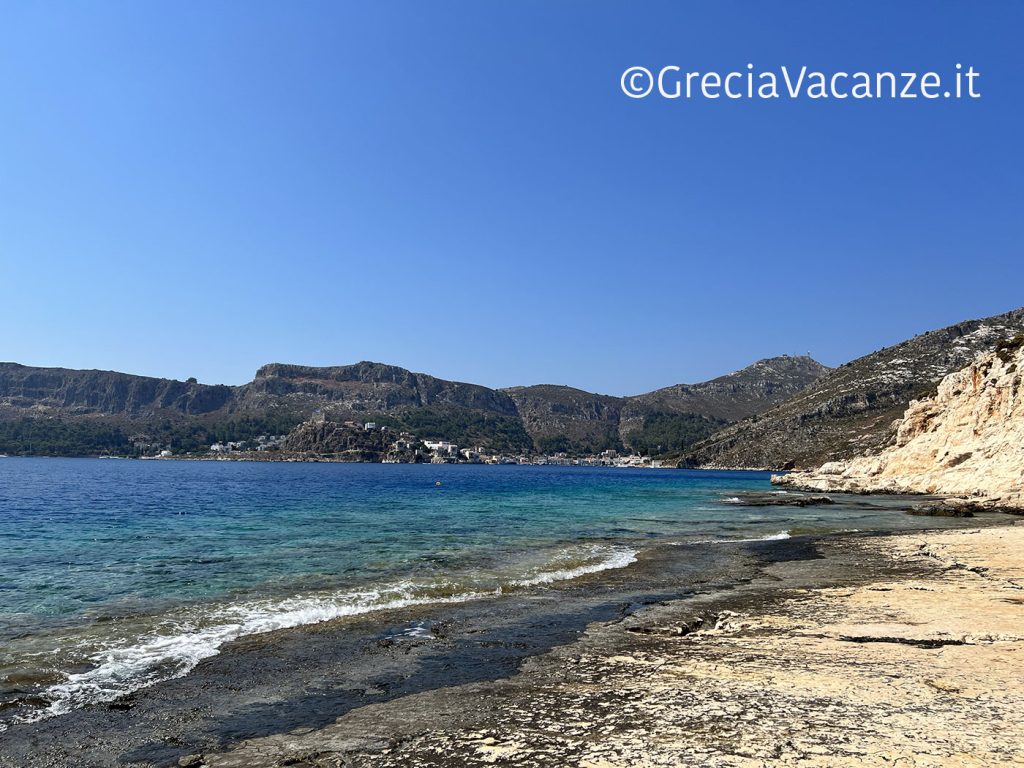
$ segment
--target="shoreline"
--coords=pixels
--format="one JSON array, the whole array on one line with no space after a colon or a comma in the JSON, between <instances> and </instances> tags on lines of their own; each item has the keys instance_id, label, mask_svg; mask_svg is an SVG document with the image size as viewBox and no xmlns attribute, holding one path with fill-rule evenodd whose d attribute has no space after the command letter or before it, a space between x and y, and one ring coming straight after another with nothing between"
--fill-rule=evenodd
<instances>
[{"instance_id":1,"label":"shoreline","mask_svg":"<svg viewBox=\"0 0 1024 768\"><path fill-rule=\"evenodd\" d=\"M618 621L589 627L580 640L529 660L516 676L488 684L442 689L349 713L324 730L276 735L195 762L213 768L264 768L294 759L303 765L467 766L491 764L604 768L683 765L762 766L766 765L973 766L1024 764L1024 571L1017 556L1024 541L1024 525L851 537L824 557L866 556L875 544L888 563L863 580L848 572L845 584L816 580L814 560L774 561L761 578L778 580L774 588L755 582L732 593L652 605Z\"/></svg>"},{"instance_id":2,"label":"shoreline","mask_svg":"<svg viewBox=\"0 0 1024 768\"><path fill-rule=\"evenodd\" d=\"M511 701L557 684L568 675L586 674L593 681L606 681L605 695L616 698L617 677L607 670L627 662L609 660L636 655L645 644L726 637L710 628L721 622L743 624L799 593L848 588L880 581L936 578L933 563L894 559L879 552L888 541L962 535L966 532L1008 531L1024 539L1024 526L1004 525L904 533L844 533L736 543L715 547L659 545L644 551L633 567L587 575L565 584L492 601L401 609L252 636L230 643L219 656L203 661L190 675L154 686L105 705L95 705L49 720L13 726L0 739L0 766L19 766L27 755L48 759L47 765L173 765L201 753L209 766L271 766L300 749L318 756L306 765L335 765L340 728L347 733L343 752L360 764L401 765L394 744L409 744L408 725L433 727L415 736L419 746L405 757L425 765L469 765L499 754L454 729L455 724L487 714L500 720ZM505 746L511 764L547 765L534 748ZM571 716L554 701L529 710L544 712L554 725ZM373 712L372 744L344 729L365 730ZM576 760L574 752L561 751L558 760ZM491 707L461 706L479 699ZM659 728L645 724L645 731L656 737Z\"/></svg>"},{"instance_id":3,"label":"shoreline","mask_svg":"<svg viewBox=\"0 0 1024 768\"><path fill-rule=\"evenodd\" d=\"M802 472L771 475L771 486L780 488L779 492L839 494L868 497L879 496L897 496L911 498L921 498L939 502L940 506L950 511L958 509L969 511L991 512L1015 516L1024 516L1024 496L1017 494L1015 498L1006 494L960 493L953 491L918 489L897 485L866 487L842 479Z\"/></svg>"},{"instance_id":4,"label":"shoreline","mask_svg":"<svg viewBox=\"0 0 1024 768\"><path fill-rule=\"evenodd\" d=\"M180 454L170 456L84 455L17 454L0 456L0 458L27 459L151 461L160 462L223 462L281 464L296 463L361 464L435 467L440 466L488 466L507 467L511 466L540 467L552 466L566 468L601 469L647 469L716 472L721 471L767 473L791 471L774 468L748 467L691 466L682 467L671 464L576 464L576 457L566 464L554 461L500 462L477 461L419 462L374 461L360 459L342 458L328 454L314 454L292 453L274 456L242 454L238 455ZM539 455L535 458L549 458ZM651 461L661 461L655 457ZM577 457L584 460L590 457Z\"/></svg>"}]
</instances>

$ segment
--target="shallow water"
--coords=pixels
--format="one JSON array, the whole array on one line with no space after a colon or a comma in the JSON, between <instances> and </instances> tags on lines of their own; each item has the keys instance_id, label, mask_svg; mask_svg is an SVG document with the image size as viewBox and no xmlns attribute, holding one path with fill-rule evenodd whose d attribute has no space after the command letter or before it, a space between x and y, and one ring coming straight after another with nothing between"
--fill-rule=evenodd
<instances>
[{"instance_id":1,"label":"shallow water","mask_svg":"<svg viewBox=\"0 0 1024 768\"><path fill-rule=\"evenodd\" d=\"M2 459L0 471L0 720L13 721L58 714L185 673L238 637L394 607L500 596L630 564L639 550L648 544L771 538L806 532L902 529L965 524L958 520L907 517L896 510L903 500L872 499L819 507L743 506L733 500L736 493L771 490L767 473L559 467L128 461L119 460Z\"/></svg>"}]
</instances>

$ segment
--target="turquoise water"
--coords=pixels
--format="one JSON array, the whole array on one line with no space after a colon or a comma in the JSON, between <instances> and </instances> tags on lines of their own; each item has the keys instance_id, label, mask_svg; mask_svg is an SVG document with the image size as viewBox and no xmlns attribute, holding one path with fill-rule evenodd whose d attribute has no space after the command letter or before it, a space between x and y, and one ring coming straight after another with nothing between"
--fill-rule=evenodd
<instances>
[{"instance_id":1,"label":"turquoise water","mask_svg":"<svg viewBox=\"0 0 1024 768\"><path fill-rule=\"evenodd\" d=\"M731 493L771 490L767 473L557 467L201 462L0 458L0 720L32 718L103 700L188 671L236 637L392 607L488 597L537 588L604 569L629 566L639 549L652 543L779 537L801 532L934 526L936 521L906 516L885 507L750 507L734 504Z\"/></svg>"}]
</instances>

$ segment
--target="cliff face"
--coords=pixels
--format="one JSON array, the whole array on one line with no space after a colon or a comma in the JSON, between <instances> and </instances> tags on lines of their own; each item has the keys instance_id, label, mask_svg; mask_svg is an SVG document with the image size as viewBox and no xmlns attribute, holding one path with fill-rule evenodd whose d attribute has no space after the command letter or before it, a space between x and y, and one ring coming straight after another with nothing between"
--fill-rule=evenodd
<instances>
[{"instance_id":1,"label":"cliff face","mask_svg":"<svg viewBox=\"0 0 1024 768\"><path fill-rule=\"evenodd\" d=\"M862 492L921 493L975 497L989 505L1024 508L1024 334L991 353L984 354L967 367L942 379L935 396L912 402L896 426L894 443L878 454L840 462L828 462L815 471L794 473L772 479L776 484L809 489Z\"/></svg>"},{"instance_id":2,"label":"cliff face","mask_svg":"<svg viewBox=\"0 0 1024 768\"><path fill-rule=\"evenodd\" d=\"M196 415L211 413L230 405L236 388L220 385L209 385L139 376L109 371L30 367L12 363L0 363L0 416L31 412L42 415L58 414L75 416L98 415L138 418L163 412Z\"/></svg>"},{"instance_id":3,"label":"cliff face","mask_svg":"<svg viewBox=\"0 0 1024 768\"><path fill-rule=\"evenodd\" d=\"M934 393L934 385L943 377L966 366L980 354L992 350L998 340L1024 332L1024 308L981 320L972 320L923 334L835 368L805 389L774 408L731 425L690 450L684 463L692 466L729 467L805 468L880 450L892 439L892 423L901 416L911 400Z\"/></svg>"},{"instance_id":4,"label":"cliff face","mask_svg":"<svg viewBox=\"0 0 1024 768\"><path fill-rule=\"evenodd\" d=\"M362 361L354 365L331 367L313 367L279 364L269 364L259 369L253 382L238 388L238 401L242 407L259 408L285 400L301 405L316 407L329 406L340 411L387 414L401 409L431 406L452 406L487 411L508 416L516 416L516 408L511 398L503 392L478 385L444 380L395 366Z\"/></svg>"}]
</instances>

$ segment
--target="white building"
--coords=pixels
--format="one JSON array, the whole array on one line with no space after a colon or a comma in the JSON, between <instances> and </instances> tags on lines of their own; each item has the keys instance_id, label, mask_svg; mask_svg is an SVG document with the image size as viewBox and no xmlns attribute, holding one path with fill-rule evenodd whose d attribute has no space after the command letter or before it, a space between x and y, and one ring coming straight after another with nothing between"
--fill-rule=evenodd
<instances>
[{"instance_id":1,"label":"white building","mask_svg":"<svg viewBox=\"0 0 1024 768\"><path fill-rule=\"evenodd\" d=\"M457 456L459 452L458 446L449 442L443 441L438 441L424 440L424 445L430 450L438 455L447 456Z\"/></svg>"}]
</instances>

